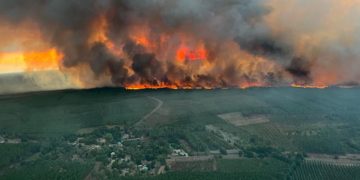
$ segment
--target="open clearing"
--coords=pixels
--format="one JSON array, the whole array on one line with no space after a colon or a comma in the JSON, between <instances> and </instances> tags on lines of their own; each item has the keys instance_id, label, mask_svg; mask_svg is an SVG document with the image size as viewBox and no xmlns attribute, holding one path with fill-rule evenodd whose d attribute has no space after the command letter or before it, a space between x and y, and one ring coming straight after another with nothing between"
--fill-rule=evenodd
<instances>
[{"instance_id":1,"label":"open clearing","mask_svg":"<svg viewBox=\"0 0 360 180\"><path fill-rule=\"evenodd\" d=\"M222 131L222 130L215 126L211 125L206 125L205 128L210 132L214 133L218 136L222 138L225 142L227 142L232 145L234 145L238 140L239 142L239 137L235 136L234 135L227 132Z\"/></svg>"},{"instance_id":2,"label":"open clearing","mask_svg":"<svg viewBox=\"0 0 360 180\"><path fill-rule=\"evenodd\" d=\"M227 122L236 126L245 126L254 124L258 124L270 122L270 121L266 116L262 115L254 115L246 117L245 118L241 112L232 112L234 113L229 113L217 115L219 117Z\"/></svg>"}]
</instances>

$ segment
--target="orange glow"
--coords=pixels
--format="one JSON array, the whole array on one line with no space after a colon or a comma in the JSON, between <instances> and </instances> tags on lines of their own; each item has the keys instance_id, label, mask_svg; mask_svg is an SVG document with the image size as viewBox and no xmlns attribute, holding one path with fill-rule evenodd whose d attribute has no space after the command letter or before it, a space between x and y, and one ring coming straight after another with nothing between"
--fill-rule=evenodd
<instances>
[{"instance_id":1,"label":"orange glow","mask_svg":"<svg viewBox=\"0 0 360 180\"><path fill-rule=\"evenodd\" d=\"M0 41L0 73L8 73L19 72L43 70L59 70L61 65L61 61L63 56L56 48L51 45L43 35L36 23L30 21L26 21L15 25L4 21L0 21L0 34L1 32Z\"/></svg>"},{"instance_id":2,"label":"orange glow","mask_svg":"<svg viewBox=\"0 0 360 180\"><path fill-rule=\"evenodd\" d=\"M58 70L59 68L60 62L63 57L64 56L55 49L51 49L49 50L37 52L27 52L23 53L24 60L27 66L27 70Z\"/></svg>"},{"instance_id":3,"label":"orange glow","mask_svg":"<svg viewBox=\"0 0 360 180\"><path fill-rule=\"evenodd\" d=\"M131 30L130 39L138 45L144 46L143 47L147 50L153 51L156 49L155 44L156 43L151 43L149 30L147 26L145 25L139 25L137 26L136 26L132 29Z\"/></svg>"},{"instance_id":4,"label":"orange glow","mask_svg":"<svg viewBox=\"0 0 360 180\"><path fill-rule=\"evenodd\" d=\"M180 89L175 85L169 85L162 83L160 85L156 85L142 84L131 84L124 87L128 90L134 90L151 89Z\"/></svg>"},{"instance_id":5,"label":"orange glow","mask_svg":"<svg viewBox=\"0 0 360 180\"><path fill-rule=\"evenodd\" d=\"M246 89L254 87L266 87L268 86L263 83L259 82L246 82L241 84L240 84L239 88L244 89Z\"/></svg>"},{"instance_id":6,"label":"orange glow","mask_svg":"<svg viewBox=\"0 0 360 180\"><path fill-rule=\"evenodd\" d=\"M179 83L173 84L168 84L162 83L158 85L140 84L130 84L125 86L125 89L130 90L134 90L153 89L171 89L176 90L180 89L184 90L199 89L210 90L215 88L213 87L209 87L205 86L197 87L190 84L183 84ZM268 86L263 83L259 82L244 82L237 87L241 89L246 89L254 87L266 87Z\"/></svg>"},{"instance_id":7,"label":"orange glow","mask_svg":"<svg viewBox=\"0 0 360 180\"><path fill-rule=\"evenodd\" d=\"M26 69L26 65L24 61L24 57L22 53L0 53L0 73L4 73L19 72L23 71Z\"/></svg>"},{"instance_id":8,"label":"orange glow","mask_svg":"<svg viewBox=\"0 0 360 180\"><path fill-rule=\"evenodd\" d=\"M150 47L150 43L146 36L134 36L133 39L133 41L137 44L141 45L145 47Z\"/></svg>"},{"instance_id":9,"label":"orange glow","mask_svg":"<svg viewBox=\"0 0 360 180\"><path fill-rule=\"evenodd\" d=\"M0 73L17 72L27 71L46 70L58 70L61 62L60 62L63 57L64 56L55 49L48 49L50 50L40 51L22 52L18 52L0 53L0 66L1 64Z\"/></svg>"},{"instance_id":10,"label":"orange glow","mask_svg":"<svg viewBox=\"0 0 360 180\"><path fill-rule=\"evenodd\" d=\"M193 50L189 48L186 46L183 45L177 50L176 55L176 59L179 61L190 60L188 61L202 60L206 60L208 56L208 54L204 46L200 46L197 48Z\"/></svg>"},{"instance_id":11,"label":"orange glow","mask_svg":"<svg viewBox=\"0 0 360 180\"><path fill-rule=\"evenodd\" d=\"M312 89L324 89L329 87L326 85L302 85L294 83L290 85L292 86L291 87L295 88L299 88Z\"/></svg>"},{"instance_id":12,"label":"orange glow","mask_svg":"<svg viewBox=\"0 0 360 180\"><path fill-rule=\"evenodd\" d=\"M107 21L105 15L101 15L96 19L94 21L91 28L92 28L92 33L88 41L88 43L90 46L95 43L101 42L102 43L113 53L118 56L120 56L122 55L122 51L114 44L112 40L110 40L107 34L108 26L109 26Z\"/></svg>"}]
</instances>

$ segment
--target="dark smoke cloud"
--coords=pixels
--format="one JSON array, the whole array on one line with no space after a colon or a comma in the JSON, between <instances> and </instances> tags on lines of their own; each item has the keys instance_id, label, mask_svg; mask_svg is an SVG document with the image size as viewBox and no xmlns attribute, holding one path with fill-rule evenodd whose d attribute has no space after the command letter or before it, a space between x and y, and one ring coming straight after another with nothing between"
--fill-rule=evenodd
<instances>
[{"instance_id":1,"label":"dark smoke cloud","mask_svg":"<svg viewBox=\"0 0 360 180\"><path fill-rule=\"evenodd\" d=\"M296 81L302 84L307 84L311 82L310 73L311 75L310 69L311 65L310 62L305 59L297 57L293 58L290 64L290 65L285 69L294 76L295 81Z\"/></svg>"},{"instance_id":2,"label":"dark smoke cloud","mask_svg":"<svg viewBox=\"0 0 360 180\"><path fill-rule=\"evenodd\" d=\"M156 58L154 54L145 53L143 54L137 54L133 56L133 61L132 68L136 73L137 75L141 77L143 81L146 81L143 83L148 83L150 84L157 85L159 81L163 79L163 74L164 74L162 69L161 64Z\"/></svg>"},{"instance_id":3,"label":"dark smoke cloud","mask_svg":"<svg viewBox=\"0 0 360 180\"><path fill-rule=\"evenodd\" d=\"M95 43L88 54L89 63L91 68L95 74L99 76L100 75L108 71L108 69L111 74L112 80L115 84L123 84L125 81L128 75L127 69L124 68L124 65L123 60L119 59L109 52L109 51L104 44L100 43Z\"/></svg>"},{"instance_id":4,"label":"dark smoke cloud","mask_svg":"<svg viewBox=\"0 0 360 180\"><path fill-rule=\"evenodd\" d=\"M255 55L267 56L272 57L276 59L278 57L285 57L290 55L291 53L290 47L274 39L273 38L272 40L270 36L262 38L260 37L249 37L254 39L248 39L250 38L246 37L243 39L239 37L235 38L236 42L238 42L241 48Z\"/></svg>"}]
</instances>

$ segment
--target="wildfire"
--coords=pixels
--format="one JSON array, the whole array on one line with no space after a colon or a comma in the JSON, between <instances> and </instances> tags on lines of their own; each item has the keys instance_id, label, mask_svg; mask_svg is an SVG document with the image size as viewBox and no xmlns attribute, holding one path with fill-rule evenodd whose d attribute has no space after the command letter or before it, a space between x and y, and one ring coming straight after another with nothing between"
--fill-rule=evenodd
<instances>
[{"instance_id":1,"label":"wildfire","mask_svg":"<svg viewBox=\"0 0 360 180\"><path fill-rule=\"evenodd\" d=\"M356 72L348 74L344 73L347 66L332 66L342 59L359 59L355 56L333 55L331 47L321 47L331 38L332 33L315 32L310 34L301 33L293 38L282 38L282 33L287 34L281 25L291 25L289 33L297 23L282 24L283 11L288 8L276 8L275 14L265 18L263 13L247 19L243 27L237 25L227 33L221 32L238 23L231 13L222 13L215 11L218 6L208 6L215 18L205 18L210 14L205 14L194 19L184 14L174 19L166 13L157 13L165 7L172 7L173 3L164 3L160 6L150 6L145 9L132 7L125 8L119 5L124 3L103 3L104 8L94 9L95 13L85 14L76 19L41 16L31 16L38 13L31 13L22 20L16 23L10 18L0 19L0 73L52 70L58 70L64 73L70 73L72 78L85 84L84 87L111 86L124 87L129 90L150 89L206 89L236 87L243 89L254 87L265 87L285 84L297 88L325 88L329 86L348 79L356 82L359 76ZM347 47L351 47L350 36L339 43L345 43ZM269 31L264 33L262 27L270 24ZM225 4L223 8L233 8ZM60 13L59 16L66 16L66 13ZM333 42L338 39L334 35ZM254 28L254 33L249 32ZM263 12L257 10L252 12ZM292 84L288 82L297 82Z\"/></svg>"},{"instance_id":2,"label":"wildfire","mask_svg":"<svg viewBox=\"0 0 360 180\"><path fill-rule=\"evenodd\" d=\"M53 47L52 49L41 51L19 52L0 53L0 61L1 67L0 69L2 73L7 72L29 71L48 70L59 70L60 65L62 57L64 56L55 49Z\"/></svg>"},{"instance_id":3,"label":"wildfire","mask_svg":"<svg viewBox=\"0 0 360 180\"><path fill-rule=\"evenodd\" d=\"M189 48L186 46L183 45L177 50L176 55L176 59L179 61L189 60L190 61L202 60L206 60L208 55L207 52L203 46L201 46L193 50Z\"/></svg>"},{"instance_id":4,"label":"wildfire","mask_svg":"<svg viewBox=\"0 0 360 180\"><path fill-rule=\"evenodd\" d=\"M59 70L60 65L58 65L62 62L60 62L63 57L64 56L55 49L51 49L49 50L37 52L27 52L23 53L24 60L27 66L27 70Z\"/></svg>"},{"instance_id":5,"label":"wildfire","mask_svg":"<svg viewBox=\"0 0 360 180\"><path fill-rule=\"evenodd\" d=\"M43 35L37 24L31 21L25 21L18 24L14 24L4 21L0 21L0 73L6 73L21 72L32 71L55 70L59 70L62 62L61 61L64 55L53 46Z\"/></svg>"},{"instance_id":6,"label":"wildfire","mask_svg":"<svg viewBox=\"0 0 360 180\"><path fill-rule=\"evenodd\" d=\"M246 89L254 87L266 87L267 85L263 83L259 82L247 82L240 84L239 88L244 89Z\"/></svg>"},{"instance_id":7,"label":"wildfire","mask_svg":"<svg viewBox=\"0 0 360 180\"><path fill-rule=\"evenodd\" d=\"M170 85L162 83L158 85L141 84L132 84L125 86L125 89L130 90L134 90L151 89L179 89L176 85Z\"/></svg>"},{"instance_id":8,"label":"wildfire","mask_svg":"<svg viewBox=\"0 0 360 180\"><path fill-rule=\"evenodd\" d=\"M117 48L119 47L116 47L112 40L109 39L108 34L107 36L108 23L106 20L105 15L102 15L97 18L96 18L92 24L91 29L92 29L92 33L88 41L88 44L91 45L99 42L104 43L109 50L120 57L122 55L122 51Z\"/></svg>"},{"instance_id":9,"label":"wildfire","mask_svg":"<svg viewBox=\"0 0 360 180\"><path fill-rule=\"evenodd\" d=\"M308 85L304 84L304 85L294 83L290 85L292 86L291 87L295 88L299 88L312 89L324 89L330 87L326 85Z\"/></svg>"},{"instance_id":10,"label":"wildfire","mask_svg":"<svg viewBox=\"0 0 360 180\"><path fill-rule=\"evenodd\" d=\"M0 73L7 73L23 71L26 69L26 66L23 59L24 59L23 54L21 53L0 53Z\"/></svg>"},{"instance_id":11,"label":"wildfire","mask_svg":"<svg viewBox=\"0 0 360 180\"><path fill-rule=\"evenodd\" d=\"M151 44L149 40L145 35L141 34L138 36L133 36L132 39L136 44L141 45L147 48L150 48L151 46Z\"/></svg>"},{"instance_id":12,"label":"wildfire","mask_svg":"<svg viewBox=\"0 0 360 180\"><path fill-rule=\"evenodd\" d=\"M155 51L157 48L155 43L151 41L150 37L150 33L148 28L149 27L144 24L140 25L135 25L132 29L131 27L131 32L129 35L129 37L135 44L140 45L149 51Z\"/></svg>"}]
</instances>

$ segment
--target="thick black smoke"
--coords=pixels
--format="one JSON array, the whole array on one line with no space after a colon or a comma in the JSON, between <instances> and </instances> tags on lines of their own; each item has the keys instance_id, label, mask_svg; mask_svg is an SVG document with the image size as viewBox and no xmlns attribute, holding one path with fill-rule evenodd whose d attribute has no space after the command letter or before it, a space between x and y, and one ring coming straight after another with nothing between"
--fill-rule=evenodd
<instances>
[{"instance_id":1,"label":"thick black smoke","mask_svg":"<svg viewBox=\"0 0 360 180\"><path fill-rule=\"evenodd\" d=\"M290 64L286 69L286 70L294 76L294 80L299 84L307 84L311 83L310 75L311 73L310 69L311 65L310 62L302 58L296 57L294 58L293 58Z\"/></svg>"},{"instance_id":2,"label":"thick black smoke","mask_svg":"<svg viewBox=\"0 0 360 180\"><path fill-rule=\"evenodd\" d=\"M158 82L162 80L164 78L163 75L164 74L162 70L161 64L156 58L154 54L145 53L143 54L137 54L133 56L133 61L132 68L136 74L142 78L143 83L146 83L154 85L158 85Z\"/></svg>"},{"instance_id":3,"label":"thick black smoke","mask_svg":"<svg viewBox=\"0 0 360 180\"><path fill-rule=\"evenodd\" d=\"M111 74L112 80L115 84L122 84L125 82L128 75L128 71L124 67L124 63L122 59L119 59L109 52L109 51L104 44L100 43L95 43L91 49L90 50L89 55L88 57L90 66L94 73L99 76L102 74L106 73L108 70Z\"/></svg>"}]
</instances>

